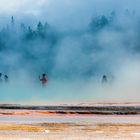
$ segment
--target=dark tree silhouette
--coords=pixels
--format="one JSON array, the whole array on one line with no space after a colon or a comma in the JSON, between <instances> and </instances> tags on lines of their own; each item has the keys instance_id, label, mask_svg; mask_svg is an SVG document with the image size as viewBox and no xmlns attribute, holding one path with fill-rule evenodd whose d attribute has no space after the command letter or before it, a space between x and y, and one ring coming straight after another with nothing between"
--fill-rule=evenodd
<instances>
[{"instance_id":1,"label":"dark tree silhouette","mask_svg":"<svg viewBox=\"0 0 140 140\"><path fill-rule=\"evenodd\" d=\"M109 24L109 21L106 16L100 16L95 18L91 21L90 25L91 31L95 32L99 31L105 27Z\"/></svg>"}]
</instances>

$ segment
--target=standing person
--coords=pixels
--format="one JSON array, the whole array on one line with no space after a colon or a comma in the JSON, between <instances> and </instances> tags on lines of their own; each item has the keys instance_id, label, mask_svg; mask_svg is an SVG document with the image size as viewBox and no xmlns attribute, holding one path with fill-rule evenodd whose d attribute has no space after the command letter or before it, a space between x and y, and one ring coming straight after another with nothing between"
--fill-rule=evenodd
<instances>
[{"instance_id":1,"label":"standing person","mask_svg":"<svg viewBox=\"0 0 140 140\"><path fill-rule=\"evenodd\" d=\"M2 73L0 73L0 84L3 80L2 79Z\"/></svg>"},{"instance_id":2,"label":"standing person","mask_svg":"<svg viewBox=\"0 0 140 140\"><path fill-rule=\"evenodd\" d=\"M8 78L9 79L7 75L5 75L4 78L5 82L8 82Z\"/></svg>"},{"instance_id":3,"label":"standing person","mask_svg":"<svg viewBox=\"0 0 140 140\"><path fill-rule=\"evenodd\" d=\"M47 84L48 80L46 76L46 74L42 74L42 77L39 76L39 78L43 86L45 86Z\"/></svg>"},{"instance_id":4,"label":"standing person","mask_svg":"<svg viewBox=\"0 0 140 140\"><path fill-rule=\"evenodd\" d=\"M107 77L106 75L103 75L102 80L102 84L106 84L108 82Z\"/></svg>"}]
</instances>

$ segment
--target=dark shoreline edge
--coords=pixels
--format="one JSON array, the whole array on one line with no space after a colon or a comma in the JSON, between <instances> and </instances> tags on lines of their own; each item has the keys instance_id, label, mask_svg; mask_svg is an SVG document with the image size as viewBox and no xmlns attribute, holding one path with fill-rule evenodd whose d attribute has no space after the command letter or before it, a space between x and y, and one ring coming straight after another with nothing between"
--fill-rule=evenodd
<instances>
[{"instance_id":1,"label":"dark shoreline edge","mask_svg":"<svg viewBox=\"0 0 140 140\"><path fill-rule=\"evenodd\" d=\"M37 106L21 105L17 104L13 105L5 104L1 104L0 107L0 109L5 110L34 110L47 111L48 113L63 114L91 114L108 115L140 115L140 106L108 106L110 105L106 106Z\"/></svg>"}]
</instances>

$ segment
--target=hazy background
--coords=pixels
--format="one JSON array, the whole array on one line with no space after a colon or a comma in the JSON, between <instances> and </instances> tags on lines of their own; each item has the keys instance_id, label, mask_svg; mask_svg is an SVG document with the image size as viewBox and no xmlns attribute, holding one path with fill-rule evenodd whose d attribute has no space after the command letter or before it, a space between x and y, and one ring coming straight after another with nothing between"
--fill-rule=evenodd
<instances>
[{"instance_id":1,"label":"hazy background","mask_svg":"<svg viewBox=\"0 0 140 140\"><path fill-rule=\"evenodd\" d=\"M38 0L0 0L0 61L0 72L9 76L9 83L2 82L0 86L0 99L1 103L11 103L44 104L52 103L53 104L59 103L104 102L139 102L140 82L140 45L139 41L140 35L140 29L139 0L116 0ZM49 81L46 88L42 88L38 78L42 73L46 73L48 77ZM103 86L101 82L103 74L107 75L108 80L108 84ZM13 15L13 21L11 18Z\"/></svg>"}]
</instances>

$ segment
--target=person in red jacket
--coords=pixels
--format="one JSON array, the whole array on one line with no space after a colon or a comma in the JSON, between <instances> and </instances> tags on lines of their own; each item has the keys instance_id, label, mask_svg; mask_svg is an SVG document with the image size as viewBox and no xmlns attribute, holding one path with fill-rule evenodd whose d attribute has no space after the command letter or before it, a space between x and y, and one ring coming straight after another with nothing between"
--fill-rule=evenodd
<instances>
[{"instance_id":1,"label":"person in red jacket","mask_svg":"<svg viewBox=\"0 0 140 140\"><path fill-rule=\"evenodd\" d=\"M48 80L46 76L46 74L42 74L42 77L39 76L39 78L43 86L45 86L47 84Z\"/></svg>"}]
</instances>

